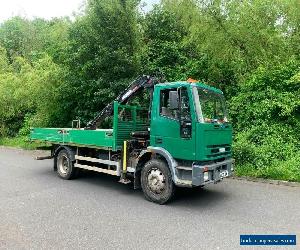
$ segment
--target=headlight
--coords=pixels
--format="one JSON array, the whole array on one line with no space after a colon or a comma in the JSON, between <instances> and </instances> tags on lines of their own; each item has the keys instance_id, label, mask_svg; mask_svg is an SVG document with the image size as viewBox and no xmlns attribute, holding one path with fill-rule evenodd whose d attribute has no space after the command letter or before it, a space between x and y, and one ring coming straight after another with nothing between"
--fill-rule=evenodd
<instances>
[{"instance_id":1,"label":"headlight","mask_svg":"<svg viewBox=\"0 0 300 250\"><path fill-rule=\"evenodd\" d=\"M209 179L209 173L208 172L204 172L204 181L208 181Z\"/></svg>"}]
</instances>

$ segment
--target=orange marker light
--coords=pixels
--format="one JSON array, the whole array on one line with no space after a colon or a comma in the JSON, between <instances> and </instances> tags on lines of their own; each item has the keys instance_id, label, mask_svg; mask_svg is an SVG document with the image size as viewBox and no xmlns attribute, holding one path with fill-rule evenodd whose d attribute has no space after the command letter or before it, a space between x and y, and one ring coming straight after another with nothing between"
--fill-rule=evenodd
<instances>
[{"instance_id":1,"label":"orange marker light","mask_svg":"<svg viewBox=\"0 0 300 250\"><path fill-rule=\"evenodd\" d=\"M186 81L190 83L194 83L199 82L197 80L190 78Z\"/></svg>"}]
</instances>

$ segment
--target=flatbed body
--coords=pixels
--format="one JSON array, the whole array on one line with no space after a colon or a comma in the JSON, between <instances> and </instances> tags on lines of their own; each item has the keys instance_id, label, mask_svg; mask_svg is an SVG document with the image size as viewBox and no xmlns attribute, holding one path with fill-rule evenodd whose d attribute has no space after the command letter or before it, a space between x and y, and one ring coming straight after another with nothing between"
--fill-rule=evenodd
<instances>
[{"instance_id":1,"label":"flatbed body","mask_svg":"<svg viewBox=\"0 0 300 250\"><path fill-rule=\"evenodd\" d=\"M111 129L98 129L92 130L81 128L32 128L30 136L31 140L46 142L53 144L59 144L82 147L87 147L111 150L113 151L117 151L121 149L123 145L123 141L130 139L132 131L140 131L147 130L149 125L147 114L148 110L134 106L124 105L120 105L119 103L115 102L114 106L115 112L114 111L113 128Z\"/></svg>"}]
</instances>

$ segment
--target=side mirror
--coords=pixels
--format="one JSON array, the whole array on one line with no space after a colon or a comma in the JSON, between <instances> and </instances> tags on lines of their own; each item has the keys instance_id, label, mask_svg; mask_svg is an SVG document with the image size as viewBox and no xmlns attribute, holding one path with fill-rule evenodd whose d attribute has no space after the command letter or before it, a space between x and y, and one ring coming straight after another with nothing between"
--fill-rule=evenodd
<instances>
[{"instance_id":1,"label":"side mirror","mask_svg":"<svg viewBox=\"0 0 300 250\"><path fill-rule=\"evenodd\" d=\"M170 108L171 110L175 110L179 109L179 95L177 91L170 91L169 94Z\"/></svg>"}]
</instances>

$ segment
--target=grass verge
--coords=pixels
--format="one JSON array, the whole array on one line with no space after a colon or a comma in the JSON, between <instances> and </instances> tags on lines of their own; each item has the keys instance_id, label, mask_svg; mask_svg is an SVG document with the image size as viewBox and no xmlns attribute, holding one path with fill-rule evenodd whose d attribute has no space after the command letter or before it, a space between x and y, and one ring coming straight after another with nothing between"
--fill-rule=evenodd
<instances>
[{"instance_id":1,"label":"grass verge","mask_svg":"<svg viewBox=\"0 0 300 250\"><path fill-rule=\"evenodd\" d=\"M31 150L42 149L50 146L50 145L45 143L31 142L28 137L16 137L10 138L4 137L0 137L0 146L5 146L19 148L27 150Z\"/></svg>"},{"instance_id":2,"label":"grass verge","mask_svg":"<svg viewBox=\"0 0 300 250\"><path fill-rule=\"evenodd\" d=\"M300 166L299 162L298 162L293 159L290 160L285 162L279 162L275 163L270 166L265 166L260 168L256 168L250 165L237 165L235 169L235 174L236 176L245 177L250 177L268 179L279 180L295 182L300 182Z\"/></svg>"}]
</instances>

